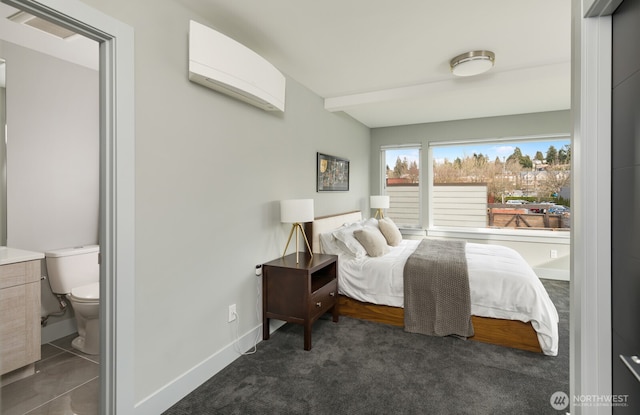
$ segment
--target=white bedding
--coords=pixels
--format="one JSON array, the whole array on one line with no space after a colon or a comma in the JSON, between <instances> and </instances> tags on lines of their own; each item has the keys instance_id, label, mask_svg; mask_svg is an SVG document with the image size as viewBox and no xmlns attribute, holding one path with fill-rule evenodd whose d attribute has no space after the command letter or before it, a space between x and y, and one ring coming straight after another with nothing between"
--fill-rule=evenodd
<instances>
[{"instance_id":1,"label":"white bedding","mask_svg":"<svg viewBox=\"0 0 640 415\"><path fill-rule=\"evenodd\" d=\"M544 287L532 269L515 250L503 246L483 244L466 243L466 251L471 297L471 313L477 316L516 320L530 322L537 333L540 344L544 354L554 356L558 353L558 314ZM351 298L366 302L399 307L403 307L403 269L408 256L415 250L420 240L403 240L399 246L390 247L390 252L381 257L362 256L357 258L345 253L339 254L339 292Z\"/></svg>"}]
</instances>

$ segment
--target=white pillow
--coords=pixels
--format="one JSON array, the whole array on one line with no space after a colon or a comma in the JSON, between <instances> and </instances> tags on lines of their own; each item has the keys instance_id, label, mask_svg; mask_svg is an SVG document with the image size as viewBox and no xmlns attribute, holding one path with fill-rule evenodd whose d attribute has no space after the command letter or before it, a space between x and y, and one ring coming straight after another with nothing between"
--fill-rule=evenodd
<instances>
[{"instance_id":1,"label":"white pillow","mask_svg":"<svg viewBox=\"0 0 640 415\"><path fill-rule=\"evenodd\" d=\"M397 226L390 218L383 218L378 221L380 231L384 236L388 244L392 246L397 246L401 243L402 239L402 235Z\"/></svg>"},{"instance_id":2,"label":"white pillow","mask_svg":"<svg viewBox=\"0 0 640 415\"><path fill-rule=\"evenodd\" d=\"M343 248L338 244L332 233L323 233L319 235L320 251L321 253L335 255L339 255L345 252Z\"/></svg>"},{"instance_id":3,"label":"white pillow","mask_svg":"<svg viewBox=\"0 0 640 415\"><path fill-rule=\"evenodd\" d=\"M361 258L367 255L366 251L360 242L354 237L353 232L356 230L364 228L361 223L355 223L350 225L341 227L332 233L335 238L343 245L345 250L349 253L357 258Z\"/></svg>"},{"instance_id":4,"label":"white pillow","mask_svg":"<svg viewBox=\"0 0 640 415\"><path fill-rule=\"evenodd\" d=\"M379 230L380 229L379 227L378 220L374 218L369 218L365 220L362 223L364 227L371 227L375 228Z\"/></svg>"},{"instance_id":5,"label":"white pillow","mask_svg":"<svg viewBox=\"0 0 640 415\"><path fill-rule=\"evenodd\" d=\"M378 229L368 226L354 231L354 236L363 246L370 257L379 257L389 252L389 248L386 239Z\"/></svg>"}]
</instances>

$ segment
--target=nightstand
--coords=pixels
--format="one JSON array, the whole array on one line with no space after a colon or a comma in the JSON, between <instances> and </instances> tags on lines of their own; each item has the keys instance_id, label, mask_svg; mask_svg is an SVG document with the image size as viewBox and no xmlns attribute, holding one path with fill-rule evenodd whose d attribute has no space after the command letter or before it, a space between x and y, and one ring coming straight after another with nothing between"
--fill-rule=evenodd
<instances>
[{"instance_id":1,"label":"nightstand","mask_svg":"<svg viewBox=\"0 0 640 415\"><path fill-rule=\"evenodd\" d=\"M300 263L296 264L296 253L263 264L263 339L268 340L270 335L269 328L269 322L271 318L293 323L304 325L304 350L311 350L311 332L312 324L322 315L331 310L334 323L339 320L337 300L338 294L337 265L337 255L314 254L313 258L307 253L300 253Z\"/></svg>"}]
</instances>

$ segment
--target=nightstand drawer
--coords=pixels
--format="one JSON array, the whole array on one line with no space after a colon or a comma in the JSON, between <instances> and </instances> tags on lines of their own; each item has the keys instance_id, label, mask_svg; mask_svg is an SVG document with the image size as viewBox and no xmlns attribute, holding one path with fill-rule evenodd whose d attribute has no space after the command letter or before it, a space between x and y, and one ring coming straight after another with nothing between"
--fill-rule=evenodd
<instances>
[{"instance_id":1,"label":"nightstand drawer","mask_svg":"<svg viewBox=\"0 0 640 415\"><path fill-rule=\"evenodd\" d=\"M317 291L312 294L309 305L310 314L314 317L327 311L337 304L337 280L335 279Z\"/></svg>"}]
</instances>

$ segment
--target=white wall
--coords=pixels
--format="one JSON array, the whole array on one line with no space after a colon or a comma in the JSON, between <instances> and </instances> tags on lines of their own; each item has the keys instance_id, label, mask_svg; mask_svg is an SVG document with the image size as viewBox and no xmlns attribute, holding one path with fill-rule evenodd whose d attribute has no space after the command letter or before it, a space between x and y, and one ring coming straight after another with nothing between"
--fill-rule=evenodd
<instances>
[{"instance_id":1,"label":"white wall","mask_svg":"<svg viewBox=\"0 0 640 415\"><path fill-rule=\"evenodd\" d=\"M135 31L136 171L136 228L135 335L135 395L140 413L157 413L177 399L176 392L202 374L214 375L216 362L226 354L234 340L235 326L227 323L228 305L235 302L240 319L240 336L260 326L255 309L257 299L254 266L282 254L288 230L279 220L279 200L289 198L314 198L316 215L364 208L369 194L369 129L345 116L324 111L322 99L291 79L287 79L286 110L285 114L269 113L188 81L187 76L188 23L190 19L215 27L215 22L210 22L174 2L85 0L87 4L133 27ZM350 192L315 193L315 153L319 151L351 160Z\"/></svg>"},{"instance_id":2,"label":"white wall","mask_svg":"<svg viewBox=\"0 0 640 415\"><path fill-rule=\"evenodd\" d=\"M8 246L39 251L98 242L98 159L99 151L98 72L76 65L6 42L3 49L7 64L7 150Z\"/></svg>"},{"instance_id":3,"label":"white wall","mask_svg":"<svg viewBox=\"0 0 640 415\"><path fill-rule=\"evenodd\" d=\"M12 247L42 252L53 249L86 244L96 244L98 240L99 199L98 195L99 155L98 72L7 42L2 42L2 56L7 60L7 245ZM47 282L42 282L42 314L60 310ZM51 317L50 324L62 323L62 336L74 330L71 311L62 317ZM54 333L43 333L43 341L51 340L57 330L51 325L44 329ZM43 264L43 274L47 270Z\"/></svg>"}]
</instances>

